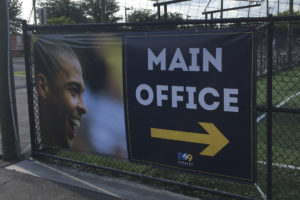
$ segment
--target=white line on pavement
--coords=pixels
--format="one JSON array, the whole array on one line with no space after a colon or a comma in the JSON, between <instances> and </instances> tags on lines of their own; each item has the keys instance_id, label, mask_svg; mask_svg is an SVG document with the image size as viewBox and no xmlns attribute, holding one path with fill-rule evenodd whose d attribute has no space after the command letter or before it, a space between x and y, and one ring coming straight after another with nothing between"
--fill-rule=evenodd
<instances>
[{"instance_id":1,"label":"white line on pavement","mask_svg":"<svg viewBox=\"0 0 300 200\"><path fill-rule=\"evenodd\" d=\"M274 107L278 108L284 105L289 102L292 98L297 97L299 94L300 96L300 91L298 91L298 92L288 97ZM272 163L273 166L276 166L281 168L285 168L297 170L300 170L300 167L295 166L291 165L284 164L280 163ZM258 117L257 118L257 123L259 123L266 115L266 113L264 113ZM266 164L266 162L264 161L256 161L260 164Z\"/></svg>"},{"instance_id":2,"label":"white line on pavement","mask_svg":"<svg viewBox=\"0 0 300 200\"><path fill-rule=\"evenodd\" d=\"M300 96L300 91L298 91L298 92L288 97L274 107L278 108L284 105L293 98L298 96L299 94ZM258 117L257 118L257 123L261 121L266 115L266 113L264 113Z\"/></svg>"},{"instance_id":3,"label":"white line on pavement","mask_svg":"<svg viewBox=\"0 0 300 200\"><path fill-rule=\"evenodd\" d=\"M281 168L286 168L294 170L300 170L300 167L295 167L297 166L290 165L279 163L272 163L272 166L275 166ZM266 162L264 161L257 161L257 163L266 165Z\"/></svg>"},{"instance_id":4,"label":"white line on pavement","mask_svg":"<svg viewBox=\"0 0 300 200\"><path fill-rule=\"evenodd\" d=\"M92 188L96 189L96 190L109 195L117 198L122 198L122 197L109 191L92 184L88 182L73 176L59 170L49 166L45 164L38 161L34 161L34 163L38 164L49 169L58 173L64 176L68 177L72 179L88 186Z\"/></svg>"}]
</instances>

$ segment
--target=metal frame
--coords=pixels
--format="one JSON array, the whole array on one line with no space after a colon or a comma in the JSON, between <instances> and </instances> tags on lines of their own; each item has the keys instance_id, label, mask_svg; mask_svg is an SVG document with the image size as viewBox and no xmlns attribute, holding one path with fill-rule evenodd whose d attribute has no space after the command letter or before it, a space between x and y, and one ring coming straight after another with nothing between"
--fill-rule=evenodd
<instances>
[{"instance_id":1,"label":"metal frame","mask_svg":"<svg viewBox=\"0 0 300 200\"><path fill-rule=\"evenodd\" d=\"M31 63L30 60L30 43L28 35L28 26L26 20L22 21L23 32L24 50L25 65L26 77L27 92L28 106L30 128L31 146L32 155L34 156L35 152L37 151L36 146L37 148L36 141L36 137L35 133L36 133L34 117L33 95L33 89L32 74L30 68Z\"/></svg>"},{"instance_id":2,"label":"metal frame","mask_svg":"<svg viewBox=\"0 0 300 200\"><path fill-rule=\"evenodd\" d=\"M282 108L275 108L272 104L272 75L273 71L272 56L273 26L273 22L278 21L293 21L300 20L300 16L280 17L274 17L270 16L268 17L253 18L223 19L199 20L190 20L174 22L168 22L134 23L99 24L62 25L55 25L57 26L50 25L44 26L29 25L23 20L24 54L25 58L28 104L30 124L32 155L37 158L42 157L51 158L74 163L100 169L108 170L114 172L143 178L158 181L169 184L176 185L186 188L207 192L231 198L247 200L254 200L254 198L208 188L185 184L172 181L160 178L152 177L102 166L95 165L45 153L41 152L38 148L36 134L37 129L35 125L34 106L33 98L34 90L32 77L32 72L30 68L31 63L30 58L30 51L29 32L40 31L49 31L53 30L60 31L70 30L74 31L83 30L100 30L104 28L125 28L129 26L133 27L146 26L154 26L183 25L194 24L198 25L203 24L230 23L245 22L243 23L257 22L261 23L264 22L268 22L256 28L267 26L268 41L267 68L267 103L266 107L256 106L255 110L267 112L267 116L267 174L266 178L267 186L267 192L266 196L267 200L272 200L272 123L272 112L283 112L300 113L299 109L293 110Z\"/></svg>"},{"instance_id":3,"label":"metal frame","mask_svg":"<svg viewBox=\"0 0 300 200\"><path fill-rule=\"evenodd\" d=\"M215 10L202 12L203 15L205 15L205 19L207 19L207 15L210 14L211 14L211 19L213 19L213 14L216 13L221 12L221 14L222 15L224 11L228 11L241 9L255 7L261 6L261 4L257 4L253 5L244 6L229 8L225 9ZM221 16L221 20L223 17Z\"/></svg>"},{"instance_id":4,"label":"metal frame","mask_svg":"<svg viewBox=\"0 0 300 200\"><path fill-rule=\"evenodd\" d=\"M154 7L157 7L157 10L158 20L160 20L160 6L163 5L164 7L164 20L167 20L167 5L177 3L188 1L191 1L189 0L170 0L172 1L158 2L153 4Z\"/></svg>"},{"instance_id":5,"label":"metal frame","mask_svg":"<svg viewBox=\"0 0 300 200\"><path fill-rule=\"evenodd\" d=\"M272 199L272 72L273 68L272 59L273 57L272 52L273 32L273 23L272 21L268 24L267 28L267 32L268 36L267 41L268 45L267 50L267 113L267 164L267 199L270 200Z\"/></svg>"}]
</instances>

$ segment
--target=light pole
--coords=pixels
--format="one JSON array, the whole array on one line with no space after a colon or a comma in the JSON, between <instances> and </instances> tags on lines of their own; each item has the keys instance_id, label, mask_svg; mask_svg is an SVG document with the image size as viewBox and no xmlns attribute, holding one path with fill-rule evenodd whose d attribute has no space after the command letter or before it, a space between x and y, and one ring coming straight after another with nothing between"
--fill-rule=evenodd
<instances>
[{"instance_id":1,"label":"light pole","mask_svg":"<svg viewBox=\"0 0 300 200\"><path fill-rule=\"evenodd\" d=\"M37 21L36 16L37 12L36 14L36 0L33 0L32 4L33 2L32 6L33 5L34 21L34 24L37 25Z\"/></svg>"},{"instance_id":2,"label":"light pole","mask_svg":"<svg viewBox=\"0 0 300 200\"><path fill-rule=\"evenodd\" d=\"M102 23L105 23L106 21L105 12L105 8L106 0L101 0L101 17Z\"/></svg>"},{"instance_id":3,"label":"light pole","mask_svg":"<svg viewBox=\"0 0 300 200\"><path fill-rule=\"evenodd\" d=\"M127 10L131 10L129 9L131 8L125 7L125 20L126 24L128 20L127 11Z\"/></svg>"}]
</instances>

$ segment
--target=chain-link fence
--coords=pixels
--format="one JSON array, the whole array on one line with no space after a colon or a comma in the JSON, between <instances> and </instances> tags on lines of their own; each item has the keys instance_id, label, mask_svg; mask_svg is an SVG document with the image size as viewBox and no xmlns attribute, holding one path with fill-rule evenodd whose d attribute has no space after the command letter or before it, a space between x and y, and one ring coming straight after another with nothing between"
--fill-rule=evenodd
<instances>
[{"instance_id":1,"label":"chain-link fence","mask_svg":"<svg viewBox=\"0 0 300 200\"><path fill-rule=\"evenodd\" d=\"M229 18L252 17L265 17L269 14L278 15L289 10L291 8L290 6L292 3L294 12L299 12L300 7L299 4L299 0L292 0L294 1L286 0L252 0L248 1L242 0L225 0L221 1L213 0L189 0L187 1L175 2L168 4L167 8L168 12L173 13L177 13L181 15L183 19L205 19L205 12L208 12L223 9L223 18ZM120 22L124 22L127 20L126 18L136 11L146 9L152 13L156 13L158 7L154 7L153 4L160 2L160 3L170 1L168 0L161 0L157 1L145 0L115 0L119 8L119 10L115 15L120 18ZM220 12L214 14L213 18L221 18L221 12ZM45 0L36 0L37 8L41 3L45 2ZM28 20L33 17L33 9L30 15ZM161 5L161 10L162 16L164 13L164 9ZM81 1L75 1L79 7ZM226 9L238 8L240 9L232 10L228 10ZM99 7L101 6L100 1L98 1Z\"/></svg>"},{"instance_id":2,"label":"chain-link fence","mask_svg":"<svg viewBox=\"0 0 300 200\"><path fill-rule=\"evenodd\" d=\"M131 176L138 177L144 180L151 180L163 187L201 198L216 199L276 199L284 200L299 199L300 177L300 153L299 149L300 129L299 125L300 117L300 65L299 61L300 51L300 29L299 18L283 18L235 19L203 21L175 22L170 23L166 22L141 24L88 25L52 26L29 26L24 23L25 50L28 94L30 108L29 112L30 116L32 147L34 156L41 156L55 160L70 161L74 166L83 165L98 169L102 169ZM46 148L41 145L41 137L39 128L38 99L35 88L34 65L33 56L31 52L30 39L32 35L43 33L88 33L115 32L167 30L195 30L211 28L221 29L244 27L250 27L256 29L256 37L257 71L256 75L257 117L256 121L257 139L257 181L253 185L225 180L147 165L132 163L110 157L53 148Z\"/></svg>"}]
</instances>

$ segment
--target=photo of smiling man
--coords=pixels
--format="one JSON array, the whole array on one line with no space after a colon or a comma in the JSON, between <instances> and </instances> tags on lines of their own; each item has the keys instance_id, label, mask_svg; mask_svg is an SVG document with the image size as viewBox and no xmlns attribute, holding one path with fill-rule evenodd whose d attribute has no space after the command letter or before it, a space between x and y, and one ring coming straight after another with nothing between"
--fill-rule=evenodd
<instances>
[{"instance_id":1,"label":"photo of smiling man","mask_svg":"<svg viewBox=\"0 0 300 200\"><path fill-rule=\"evenodd\" d=\"M36 88L38 96L41 140L43 145L48 146L52 146L64 148L69 148L72 146L72 142L78 131L82 115L86 113L86 107L83 100L84 84L82 69L77 56L71 47L66 44L59 41L46 39L39 37L34 42L35 66Z\"/></svg>"}]
</instances>

